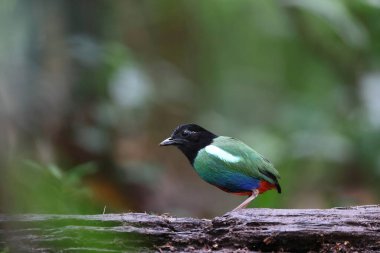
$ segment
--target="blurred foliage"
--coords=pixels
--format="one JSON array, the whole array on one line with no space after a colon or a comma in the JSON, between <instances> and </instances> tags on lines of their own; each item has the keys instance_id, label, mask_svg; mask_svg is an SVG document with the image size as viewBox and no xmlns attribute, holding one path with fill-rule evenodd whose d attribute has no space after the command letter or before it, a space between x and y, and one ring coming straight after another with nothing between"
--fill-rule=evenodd
<instances>
[{"instance_id":1,"label":"blurred foliage","mask_svg":"<svg viewBox=\"0 0 380 253\"><path fill-rule=\"evenodd\" d=\"M84 164L67 171L63 171L55 165L51 165L43 166L30 161L25 161L9 170L6 175L7 181L4 182L4 186L6 195L4 196L8 201L6 212L15 213L44 213L67 214L85 213L92 214L97 214L103 212L103 207L96 206L93 202L89 201L93 198L89 189L81 184L84 176L95 172L95 168L93 164Z\"/></svg>"},{"instance_id":2,"label":"blurred foliage","mask_svg":"<svg viewBox=\"0 0 380 253\"><path fill-rule=\"evenodd\" d=\"M3 189L15 196L12 202L17 211L60 212L100 212L90 204L78 205L68 199L88 198L81 190L90 191L98 206L109 206L112 210L168 212L179 215L213 216L223 214L243 200L223 192L204 183L197 177L181 154L173 149L162 149L157 146L179 123L195 122L219 134L233 136L242 140L270 159L282 175L283 194L265 193L250 205L258 207L323 207L375 203L379 200L380 158L380 22L380 4L376 1L323 0L319 1L295 0L278 1L220 0L216 1L164 0L87 1L83 0L47 1L8 0L0 2L0 24L2 36L0 43L0 129L0 153L4 175L8 174L22 182L43 171L32 196L38 205L32 208L28 200L11 186ZM93 162L98 169L94 175L78 176L74 185L71 178L72 169L58 170L62 177L54 179L54 166L29 166L29 170L20 169L15 160L26 158L40 164L55 164L60 168L74 168L78 164ZM0 210L9 210L7 200L3 200ZM71 190L65 193L59 191L62 187Z\"/></svg>"}]
</instances>

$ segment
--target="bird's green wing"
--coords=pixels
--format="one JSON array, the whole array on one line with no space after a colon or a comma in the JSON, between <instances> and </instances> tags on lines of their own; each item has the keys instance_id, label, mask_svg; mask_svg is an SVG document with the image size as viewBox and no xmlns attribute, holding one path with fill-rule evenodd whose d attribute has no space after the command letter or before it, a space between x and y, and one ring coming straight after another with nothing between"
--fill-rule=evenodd
<instances>
[{"instance_id":1,"label":"bird's green wing","mask_svg":"<svg viewBox=\"0 0 380 253\"><path fill-rule=\"evenodd\" d=\"M270 162L270 161L244 143L236 139L230 137L220 136L214 140L212 144L206 147L206 151L213 157L225 163L224 167L232 172L238 172L251 177L266 181L270 183L278 185L278 180L280 176L278 172Z\"/></svg>"}]
</instances>

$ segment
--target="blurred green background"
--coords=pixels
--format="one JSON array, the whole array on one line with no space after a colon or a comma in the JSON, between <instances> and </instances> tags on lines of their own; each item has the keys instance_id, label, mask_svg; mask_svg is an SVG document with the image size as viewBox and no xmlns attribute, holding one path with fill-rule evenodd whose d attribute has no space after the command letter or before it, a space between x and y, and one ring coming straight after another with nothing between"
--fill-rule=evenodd
<instances>
[{"instance_id":1,"label":"blurred green background","mask_svg":"<svg viewBox=\"0 0 380 253\"><path fill-rule=\"evenodd\" d=\"M168 0L102 1L77 0L47 1L5 0L0 2L0 131L1 199L0 212L15 213L29 212L44 213L101 213L134 211L172 214L180 216L212 217L229 211L244 199L228 194L200 180L180 152L174 148L159 148L158 143L169 135L176 125L193 121L216 133L241 139L271 160L282 175L283 195L273 191L264 193L250 207L301 208L321 208L379 203L380 177L380 2L373 0L360 1L302 0L273 1L223 0L191 1Z\"/></svg>"}]
</instances>

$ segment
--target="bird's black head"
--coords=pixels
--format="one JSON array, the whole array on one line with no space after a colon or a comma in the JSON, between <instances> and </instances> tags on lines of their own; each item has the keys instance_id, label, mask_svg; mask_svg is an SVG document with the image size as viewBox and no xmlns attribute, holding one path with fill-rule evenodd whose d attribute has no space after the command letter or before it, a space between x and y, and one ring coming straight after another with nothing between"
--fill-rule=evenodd
<instances>
[{"instance_id":1,"label":"bird's black head","mask_svg":"<svg viewBox=\"0 0 380 253\"><path fill-rule=\"evenodd\" d=\"M192 165L194 160L197 155L198 151L212 143L213 139L218 136L201 127L195 124L185 124L183 125L179 125L173 132L171 136L160 143L160 146L164 146L173 145L179 148L186 156L189 160Z\"/></svg>"}]
</instances>

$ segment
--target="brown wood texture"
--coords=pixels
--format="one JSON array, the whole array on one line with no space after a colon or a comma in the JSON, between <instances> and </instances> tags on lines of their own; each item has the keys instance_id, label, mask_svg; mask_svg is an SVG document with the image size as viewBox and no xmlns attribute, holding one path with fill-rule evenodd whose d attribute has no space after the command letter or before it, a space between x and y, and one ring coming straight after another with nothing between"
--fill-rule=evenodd
<instances>
[{"instance_id":1,"label":"brown wood texture","mask_svg":"<svg viewBox=\"0 0 380 253\"><path fill-rule=\"evenodd\" d=\"M245 209L212 219L179 218L141 213L107 214L101 215L46 215L42 214L8 215L0 215L0 252L148 252L152 251L163 252L202 252L206 251L219 252L279 251L292 252L380 252L380 206L372 205L341 208L323 209Z\"/></svg>"}]
</instances>

